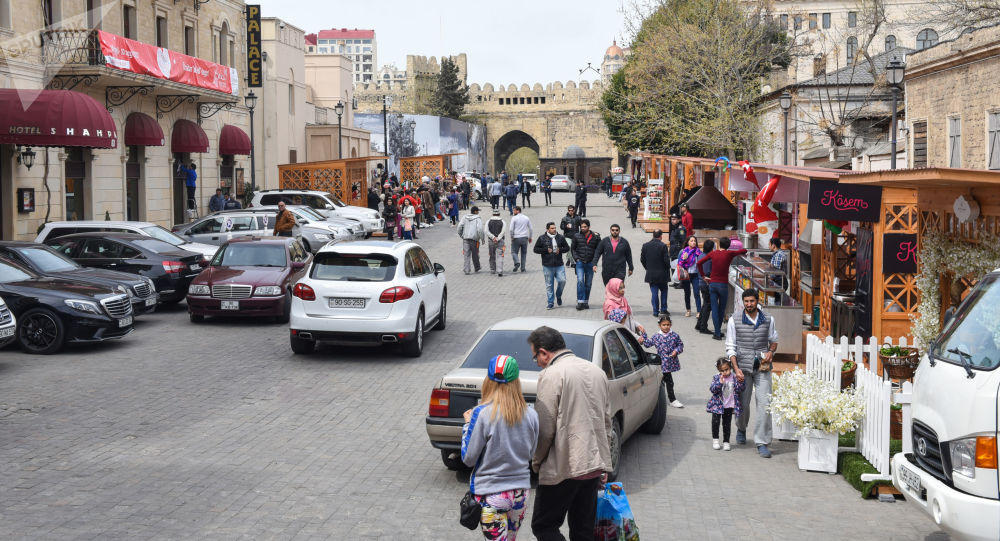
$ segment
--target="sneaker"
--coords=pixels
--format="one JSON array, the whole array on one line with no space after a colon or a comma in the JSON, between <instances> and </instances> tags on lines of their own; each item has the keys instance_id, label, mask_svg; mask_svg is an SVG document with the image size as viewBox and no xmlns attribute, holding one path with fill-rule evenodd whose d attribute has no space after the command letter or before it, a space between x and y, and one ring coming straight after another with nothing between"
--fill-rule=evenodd
<instances>
[{"instance_id":1,"label":"sneaker","mask_svg":"<svg viewBox=\"0 0 1000 541\"><path fill-rule=\"evenodd\" d=\"M577 303L576 308L576 310L580 311L584 310L583 305L583 303Z\"/></svg>"},{"instance_id":2,"label":"sneaker","mask_svg":"<svg viewBox=\"0 0 1000 541\"><path fill-rule=\"evenodd\" d=\"M724 338L720 335L714 335L713 333L713 339L715 340L722 341Z\"/></svg>"},{"instance_id":3,"label":"sneaker","mask_svg":"<svg viewBox=\"0 0 1000 541\"><path fill-rule=\"evenodd\" d=\"M746 443L746 433L743 431L738 430L736 436L736 444L742 445Z\"/></svg>"},{"instance_id":4,"label":"sneaker","mask_svg":"<svg viewBox=\"0 0 1000 541\"><path fill-rule=\"evenodd\" d=\"M556 301L558 306L562 306L562 301L561 297L557 297Z\"/></svg>"},{"instance_id":5,"label":"sneaker","mask_svg":"<svg viewBox=\"0 0 1000 541\"><path fill-rule=\"evenodd\" d=\"M731 449L730 443L728 442L724 442L722 446L722 450L726 451L730 451Z\"/></svg>"},{"instance_id":6,"label":"sneaker","mask_svg":"<svg viewBox=\"0 0 1000 541\"><path fill-rule=\"evenodd\" d=\"M551 304L548 304L546 308L547 310L551 310L555 307Z\"/></svg>"},{"instance_id":7,"label":"sneaker","mask_svg":"<svg viewBox=\"0 0 1000 541\"><path fill-rule=\"evenodd\" d=\"M653 315L654 318L657 318L659 315L659 313L655 311L654 311L652 315Z\"/></svg>"},{"instance_id":8,"label":"sneaker","mask_svg":"<svg viewBox=\"0 0 1000 541\"><path fill-rule=\"evenodd\" d=\"M470 272L468 271L464 271L465 276L466 275L470 275Z\"/></svg>"},{"instance_id":9,"label":"sneaker","mask_svg":"<svg viewBox=\"0 0 1000 541\"><path fill-rule=\"evenodd\" d=\"M683 408L684 406L682 403L675 399L669 404L673 407L678 408Z\"/></svg>"},{"instance_id":10,"label":"sneaker","mask_svg":"<svg viewBox=\"0 0 1000 541\"><path fill-rule=\"evenodd\" d=\"M721 449L721 447L718 439L713 439L712 442L712 448L713 450L717 450Z\"/></svg>"},{"instance_id":11,"label":"sneaker","mask_svg":"<svg viewBox=\"0 0 1000 541\"><path fill-rule=\"evenodd\" d=\"M515 263L513 268L513 272L517 272L519 268L519 264L517 263Z\"/></svg>"},{"instance_id":12,"label":"sneaker","mask_svg":"<svg viewBox=\"0 0 1000 541\"><path fill-rule=\"evenodd\" d=\"M503 275L503 273L498 273L497 275L498 277L502 277Z\"/></svg>"},{"instance_id":13,"label":"sneaker","mask_svg":"<svg viewBox=\"0 0 1000 541\"><path fill-rule=\"evenodd\" d=\"M690 310L687 310L685 316L686 317L691 317L692 314Z\"/></svg>"},{"instance_id":14,"label":"sneaker","mask_svg":"<svg viewBox=\"0 0 1000 541\"><path fill-rule=\"evenodd\" d=\"M583 304L583 306L585 310L590 308L589 306L589 302L587 302Z\"/></svg>"},{"instance_id":15,"label":"sneaker","mask_svg":"<svg viewBox=\"0 0 1000 541\"><path fill-rule=\"evenodd\" d=\"M522 273L526 272L526 268L523 268L522 266L521 271Z\"/></svg>"},{"instance_id":16,"label":"sneaker","mask_svg":"<svg viewBox=\"0 0 1000 541\"><path fill-rule=\"evenodd\" d=\"M757 446L757 450L759 454L762 458L771 458L772 454L767 445L763 444Z\"/></svg>"}]
</instances>

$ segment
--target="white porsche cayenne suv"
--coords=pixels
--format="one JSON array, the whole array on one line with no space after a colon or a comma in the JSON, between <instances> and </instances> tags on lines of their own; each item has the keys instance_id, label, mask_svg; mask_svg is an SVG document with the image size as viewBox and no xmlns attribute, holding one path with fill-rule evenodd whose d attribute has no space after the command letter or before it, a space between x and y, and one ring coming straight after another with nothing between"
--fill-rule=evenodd
<instances>
[{"instance_id":1,"label":"white porsche cayenne suv","mask_svg":"<svg viewBox=\"0 0 1000 541\"><path fill-rule=\"evenodd\" d=\"M295 353L304 354L313 352L317 342L331 342L348 345L369 345L398 344L406 355L416 357L422 354L424 335L429 326L441 331L446 325L447 290L444 267L432 261L418 244L408 241L395 242L367 240L331 244L321 248L314 258L305 276L294 286L290 320L290 346Z\"/></svg>"}]
</instances>

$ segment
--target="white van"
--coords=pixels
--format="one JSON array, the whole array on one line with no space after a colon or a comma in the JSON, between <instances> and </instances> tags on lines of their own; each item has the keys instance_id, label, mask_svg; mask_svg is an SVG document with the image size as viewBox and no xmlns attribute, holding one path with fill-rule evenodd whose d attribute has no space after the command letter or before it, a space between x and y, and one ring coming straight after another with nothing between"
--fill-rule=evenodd
<instances>
[{"instance_id":1,"label":"white van","mask_svg":"<svg viewBox=\"0 0 1000 541\"><path fill-rule=\"evenodd\" d=\"M895 454L892 460L893 484L908 500L922 509L942 528L958 538L1000 540L1000 479L998 475L998 419L1000 378L1000 268L983 278L961 304L940 335L929 347L915 374L912 401L912 451Z\"/></svg>"}]
</instances>

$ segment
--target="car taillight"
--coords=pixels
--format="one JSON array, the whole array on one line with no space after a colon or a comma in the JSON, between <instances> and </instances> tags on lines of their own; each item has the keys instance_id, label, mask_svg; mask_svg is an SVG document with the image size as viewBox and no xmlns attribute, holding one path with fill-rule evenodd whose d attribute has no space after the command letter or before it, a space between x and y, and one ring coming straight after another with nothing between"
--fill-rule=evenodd
<instances>
[{"instance_id":1,"label":"car taillight","mask_svg":"<svg viewBox=\"0 0 1000 541\"><path fill-rule=\"evenodd\" d=\"M431 395L428 414L433 417L448 417L449 413L450 391L443 389L433 389Z\"/></svg>"},{"instance_id":2,"label":"car taillight","mask_svg":"<svg viewBox=\"0 0 1000 541\"><path fill-rule=\"evenodd\" d=\"M414 294L413 290L404 286L397 286L384 290L381 294L379 300L380 303L392 303L412 298Z\"/></svg>"},{"instance_id":3,"label":"car taillight","mask_svg":"<svg viewBox=\"0 0 1000 541\"><path fill-rule=\"evenodd\" d=\"M163 261L162 265L166 273L179 273L183 270L185 265L179 261Z\"/></svg>"},{"instance_id":4,"label":"car taillight","mask_svg":"<svg viewBox=\"0 0 1000 541\"><path fill-rule=\"evenodd\" d=\"M303 300L310 301L316 300L316 296L314 290L310 286L303 284L299 283L294 286L293 293L294 296Z\"/></svg>"}]
</instances>

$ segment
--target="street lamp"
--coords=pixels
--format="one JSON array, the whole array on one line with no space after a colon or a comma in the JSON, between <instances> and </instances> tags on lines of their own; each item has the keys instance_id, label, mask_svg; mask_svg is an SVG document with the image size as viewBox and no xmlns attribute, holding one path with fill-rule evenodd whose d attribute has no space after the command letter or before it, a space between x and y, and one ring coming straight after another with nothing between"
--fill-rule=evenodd
<instances>
[{"instance_id":1,"label":"street lamp","mask_svg":"<svg viewBox=\"0 0 1000 541\"><path fill-rule=\"evenodd\" d=\"M383 110L384 132L384 149L386 158L384 161L386 174L389 170L388 165L389 148L388 143L387 112L389 107L391 107L393 99L391 95L383 95Z\"/></svg>"},{"instance_id":2,"label":"street lamp","mask_svg":"<svg viewBox=\"0 0 1000 541\"><path fill-rule=\"evenodd\" d=\"M898 58L893 57L886 67L886 75L887 81L891 86L893 98L892 100L891 125L890 168L896 170L897 140L897 103L899 87L904 78L905 68L905 63L901 62Z\"/></svg>"},{"instance_id":3,"label":"street lamp","mask_svg":"<svg viewBox=\"0 0 1000 541\"><path fill-rule=\"evenodd\" d=\"M251 184L250 195L252 196L256 189L255 178L255 142L254 119L254 110L257 104L257 97L252 90L245 97L245 104L248 109L250 118L250 137L251 147L250 151L251 167Z\"/></svg>"},{"instance_id":4,"label":"street lamp","mask_svg":"<svg viewBox=\"0 0 1000 541\"><path fill-rule=\"evenodd\" d=\"M335 105L334 110L338 119L338 159L342 159L342 116L344 112L345 108L344 104L341 100Z\"/></svg>"},{"instance_id":5,"label":"street lamp","mask_svg":"<svg viewBox=\"0 0 1000 541\"><path fill-rule=\"evenodd\" d=\"M19 163L23 164L29 171L33 165L36 155L31 147L25 147L25 149L19 153L17 158Z\"/></svg>"},{"instance_id":6,"label":"street lamp","mask_svg":"<svg viewBox=\"0 0 1000 541\"><path fill-rule=\"evenodd\" d=\"M792 95L786 90L779 96L779 104L783 112L783 165L788 165L788 121L789 111L792 101Z\"/></svg>"}]
</instances>

